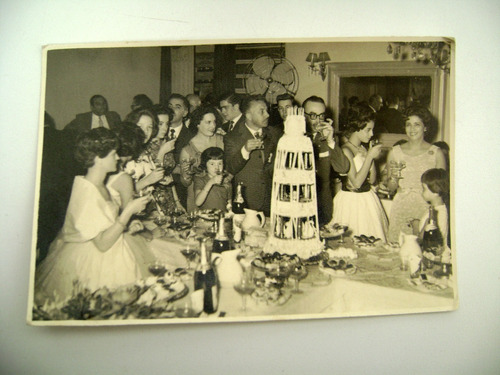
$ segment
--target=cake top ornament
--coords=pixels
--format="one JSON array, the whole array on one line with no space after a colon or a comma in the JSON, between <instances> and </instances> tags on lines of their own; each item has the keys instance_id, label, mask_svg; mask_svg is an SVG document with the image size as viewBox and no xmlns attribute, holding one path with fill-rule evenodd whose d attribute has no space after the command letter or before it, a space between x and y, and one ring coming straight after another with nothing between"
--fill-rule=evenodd
<instances>
[{"instance_id":1,"label":"cake top ornament","mask_svg":"<svg viewBox=\"0 0 500 375\"><path fill-rule=\"evenodd\" d=\"M274 169L271 202L271 225L268 239L264 247L264 251L270 253L275 252L298 256L303 259L307 259L318 254L323 250L324 244L320 241L317 208L315 165L312 142L305 134L306 125L303 108L289 108L285 124L285 133L280 139L277 146Z\"/></svg>"}]
</instances>

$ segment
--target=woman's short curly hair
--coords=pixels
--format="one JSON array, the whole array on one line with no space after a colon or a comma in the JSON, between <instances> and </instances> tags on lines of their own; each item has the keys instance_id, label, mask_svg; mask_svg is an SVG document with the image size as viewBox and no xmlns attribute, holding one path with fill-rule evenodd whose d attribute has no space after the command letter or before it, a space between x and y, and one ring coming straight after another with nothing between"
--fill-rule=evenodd
<instances>
[{"instance_id":1,"label":"woman's short curly hair","mask_svg":"<svg viewBox=\"0 0 500 375\"><path fill-rule=\"evenodd\" d=\"M217 147L210 147L208 148L202 152L201 157L199 168L206 171L207 167L207 162L211 160L223 160L224 158L224 152L221 148Z\"/></svg>"},{"instance_id":2,"label":"woman's short curly hair","mask_svg":"<svg viewBox=\"0 0 500 375\"><path fill-rule=\"evenodd\" d=\"M117 150L120 145L119 139L117 137L111 130L102 127L100 128L93 129L80 135L77 140L75 152L75 157L78 162L81 163L84 168L89 168L93 166L96 156L103 158L109 154L113 150Z\"/></svg>"},{"instance_id":3,"label":"woman's short curly hair","mask_svg":"<svg viewBox=\"0 0 500 375\"><path fill-rule=\"evenodd\" d=\"M348 113L348 117L346 127L344 134L347 137L356 132L362 130L367 126L368 122L375 120L375 114L371 108L366 105L357 105L350 108Z\"/></svg>"},{"instance_id":4,"label":"woman's short curly hair","mask_svg":"<svg viewBox=\"0 0 500 375\"><path fill-rule=\"evenodd\" d=\"M144 144L145 135L141 128L137 126L133 123L127 122L123 122L114 130L120 142L120 146L116 153L121 157L131 156L133 160L137 159L142 152L144 148L143 142Z\"/></svg>"},{"instance_id":5,"label":"woman's short curly hair","mask_svg":"<svg viewBox=\"0 0 500 375\"><path fill-rule=\"evenodd\" d=\"M142 116L146 116L151 118L153 123L153 131L149 141L153 139L157 135L158 131L158 118L156 114L151 110L142 108L143 109L137 109L131 112L126 116L125 120L126 122L130 122L137 125L139 121Z\"/></svg>"},{"instance_id":6,"label":"woman's short curly hair","mask_svg":"<svg viewBox=\"0 0 500 375\"><path fill-rule=\"evenodd\" d=\"M197 127L201 122L206 114L213 114L215 117L216 125L218 129L222 123L222 118L216 108L209 106L202 106L195 109L191 115L190 113L190 124L189 128L193 127L193 131L197 132Z\"/></svg>"},{"instance_id":7,"label":"woman's short curly hair","mask_svg":"<svg viewBox=\"0 0 500 375\"><path fill-rule=\"evenodd\" d=\"M419 105L415 105L407 108L404 113L405 117L405 121L411 116L416 116L420 118L426 128L426 132L424 136L425 140L429 142L433 140L436 135L438 125L437 124L437 120L427 108Z\"/></svg>"}]
</instances>

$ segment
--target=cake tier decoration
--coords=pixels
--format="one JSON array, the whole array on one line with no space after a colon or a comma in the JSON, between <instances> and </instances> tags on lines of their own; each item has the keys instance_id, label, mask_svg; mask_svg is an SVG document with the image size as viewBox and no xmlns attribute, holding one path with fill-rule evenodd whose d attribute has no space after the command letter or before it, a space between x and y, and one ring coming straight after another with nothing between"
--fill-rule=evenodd
<instances>
[{"instance_id":1,"label":"cake tier decoration","mask_svg":"<svg viewBox=\"0 0 500 375\"><path fill-rule=\"evenodd\" d=\"M303 108L289 108L285 124L285 132L278 142L275 161L271 201L271 225L268 239L264 247L264 251L270 253L278 252L293 255L297 255L303 259L307 259L321 252L324 246L319 237L316 189L315 165L312 142L305 134L305 119Z\"/></svg>"}]
</instances>

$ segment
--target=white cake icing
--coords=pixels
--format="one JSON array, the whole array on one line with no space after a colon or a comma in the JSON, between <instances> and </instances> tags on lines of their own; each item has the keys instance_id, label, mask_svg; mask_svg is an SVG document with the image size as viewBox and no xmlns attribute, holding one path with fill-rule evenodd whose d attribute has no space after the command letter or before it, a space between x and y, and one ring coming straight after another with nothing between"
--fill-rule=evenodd
<instances>
[{"instance_id":1,"label":"white cake icing","mask_svg":"<svg viewBox=\"0 0 500 375\"><path fill-rule=\"evenodd\" d=\"M274 170L271 203L271 226L268 239L264 247L264 251L270 253L278 252L293 255L297 255L303 259L307 259L321 252L324 246L319 237L317 207L315 170L313 149L311 141L305 134L305 121L303 109L289 109L285 123L285 133L279 141L277 146Z\"/></svg>"}]
</instances>

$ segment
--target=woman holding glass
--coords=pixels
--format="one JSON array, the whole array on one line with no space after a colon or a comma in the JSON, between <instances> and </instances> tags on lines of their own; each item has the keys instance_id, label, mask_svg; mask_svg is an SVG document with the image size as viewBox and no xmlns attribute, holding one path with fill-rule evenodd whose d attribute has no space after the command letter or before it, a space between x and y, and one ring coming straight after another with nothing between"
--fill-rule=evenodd
<instances>
[{"instance_id":1,"label":"woman holding glass","mask_svg":"<svg viewBox=\"0 0 500 375\"><path fill-rule=\"evenodd\" d=\"M428 205L422 197L421 175L430 168L445 168L446 164L444 155L440 148L425 141L426 134L432 133L434 123L431 112L423 107L415 106L407 108L406 114L405 131L409 141L400 145L394 146L388 155L386 169L387 176L386 186L391 191L396 191L389 217L389 224L388 241L397 243L401 231L412 232L408 224L410 220L423 217Z\"/></svg>"},{"instance_id":2,"label":"woman holding glass","mask_svg":"<svg viewBox=\"0 0 500 375\"><path fill-rule=\"evenodd\" d=\"M210 147L217 147L224 149L223 137L216 133L216 129L221 125L221 118L217 110L212 107L201 107L194 111L191 117L190 127L197 130L196 134L182 150L179 158L181 169L181 182L188 188L187 211L191 212L197 209L195 202L195 197L192 183L194 174L201 162L201 153Z\"/></svg>"},{"instance_id":3,"label":"woman holding glass","mask_svg":"<svg viewBox=\"0 0 500 375\"><path fill-rule=\"evenodd\" d=\"M138 109L128 114L125 120L138 126L145 134L143 151L137 159L129 161L125 167L125 171L131 175L135 182L135 190L139 192L148 187L160 181L164 176L164 172L163 168L156 165L148 149L149 145L158 133L158 117L151 110L145 109Z\"/></svg>"},{"instance_id":4,"label":"woman holding glass","mask_svg":"<svg viewBox=\"0 0 500 375\"><path fill-rule=\"evenodd\" d=\"M151 197L147 196L130 200L119 214L119 207L113 199L105 185L107 175L117 170L119 141L113 132L105 128L97 128L81 135L78 139L75 152L76 158L87 170L85 176L76 176L74 182L63 228L50 247L48 256L36 270L35 283L35 302L42 303L48 298L59 298L64 299L72 295L75 281L82 287L94 290L104 287L113 288L132 283L144 277L129 244L124 237L124 232L133 233L142 229L142 224L130 218L144 209Z\"/></svg>"},{"instance_id":5,"label":"woman holding glass","mask_svg":"<svg viewBox=\"0 0 500 375\"><path fill-rule=\"evenodd\" d=\"M346 131L344 135L348 141L342 146L342 151L348 159L351 166L346 176L343 177L342 190L335 195L334 202L334 210L332 222L348 226L354 235L361 235L372 236L382 239L385 243L388 223L386 215L378 197L372 189L372 185L376 182L376 170L374 161L381 153L381 145L370 145L367 150L362 144L368 144L373 136L375 114L369 107L359 106L352 109L346 125Z\"/></svg>"}]
</instances>

